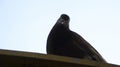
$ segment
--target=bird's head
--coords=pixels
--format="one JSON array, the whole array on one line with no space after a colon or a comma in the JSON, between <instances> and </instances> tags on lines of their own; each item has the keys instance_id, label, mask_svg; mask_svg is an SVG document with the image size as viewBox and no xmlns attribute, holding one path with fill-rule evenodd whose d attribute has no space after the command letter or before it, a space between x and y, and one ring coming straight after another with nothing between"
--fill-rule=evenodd
<instances>
[{"instance_id":1,"label":"bird's head","mask_svg":"<svg viewBox=\"0 0 120 67\"><path fill-rule=\"evenodd\" d=\"M64 14L63 13L57 21L58 24L61 24L68 28L69 28L69 23L70 19L68 15Z\"/></svg>"}]
</instances>

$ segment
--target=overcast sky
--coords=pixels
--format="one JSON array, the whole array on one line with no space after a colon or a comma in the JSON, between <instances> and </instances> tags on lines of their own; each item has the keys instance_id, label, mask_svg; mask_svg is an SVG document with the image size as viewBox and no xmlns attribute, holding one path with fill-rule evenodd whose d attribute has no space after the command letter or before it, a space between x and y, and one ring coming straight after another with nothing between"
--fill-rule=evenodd
<instances>
[{"instance_id":1,"label":"overcast sky","mask_svg":"<svg viewBox=\"0 0 120 67\"><path fill-rule=\"evenodd\" d=\"M45 53L46 55L46 43L47 37L52 27L53 27L60 15L64 13L70 16L70 29L76 32L84 37L92 46L96 48L104 58L110 63L119 64L120 66L120 0L0 0L0 49L6 49L23 51L36 52L41 53Z\"/></svg>"}]
</instances>

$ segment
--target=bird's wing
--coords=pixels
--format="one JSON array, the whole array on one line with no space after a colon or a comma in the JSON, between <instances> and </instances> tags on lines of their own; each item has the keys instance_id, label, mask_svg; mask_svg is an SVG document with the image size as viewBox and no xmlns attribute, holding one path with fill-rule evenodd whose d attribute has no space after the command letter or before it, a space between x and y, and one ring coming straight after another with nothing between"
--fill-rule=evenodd
<instances>
[{"instance_id":1,"label":"bird's wing","mask_svg":"<svg viewBox=\"0 0 120 67\"><path fill-rule=\"evenodd\" d=\"M77 46L81 49L86 53L87 53L88 57L89 55L90 57L95 59L96 60L106 62L102 57L97 51L97 50L88 43L83 37L72 31L71 30L72 34L71 32L72 38L73 39L72 42L73 40L75 44L76 42L76 46Z\"/></svg>"}]
</instances>

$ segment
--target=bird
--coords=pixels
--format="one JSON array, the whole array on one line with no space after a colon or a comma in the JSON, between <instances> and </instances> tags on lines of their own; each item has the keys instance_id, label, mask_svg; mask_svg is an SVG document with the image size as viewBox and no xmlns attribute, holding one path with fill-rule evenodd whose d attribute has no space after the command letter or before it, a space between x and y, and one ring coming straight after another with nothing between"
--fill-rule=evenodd
<instances>
[{"instance_id":1,"label":"bird","mask_svg":"<svg viewBox=\"0 0 120 67\"><path fill-rule=\"evenodd\" d=\"M106 64L106 61L95 48L82 37L82 36L71 30L70 30L69 26L70 18L67 14L61 14L60 18L57 21L51 30L48 36L47 40L47 44L46 48L47 54L49 54L63 56L78 58L82 59L86 59L100 62L105 62Z\"/></svg>"}]
</instances>

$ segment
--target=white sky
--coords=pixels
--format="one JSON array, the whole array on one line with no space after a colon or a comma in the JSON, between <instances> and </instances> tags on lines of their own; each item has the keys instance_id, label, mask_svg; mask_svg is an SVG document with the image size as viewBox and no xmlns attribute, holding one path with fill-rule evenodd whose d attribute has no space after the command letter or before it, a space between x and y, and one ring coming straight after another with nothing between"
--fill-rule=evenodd
<instances>
[{"instance_id":1,"label":"white sky","mask_svg":"<svg viewBox=\"0 0 120 67\"><path fill-rule=\"evenodd\" d=\"M5 49L16 50L33 52L46 53L46 42L49 32L57 20L60 16L60 15L64 13L69 15L71 19L70 24L70 29L76 32L81 35L98 50L105 59L110 63L119 64L120 66L120 29L120 0L0 0L0 49Z\"/></svg>"}]
</instances>

